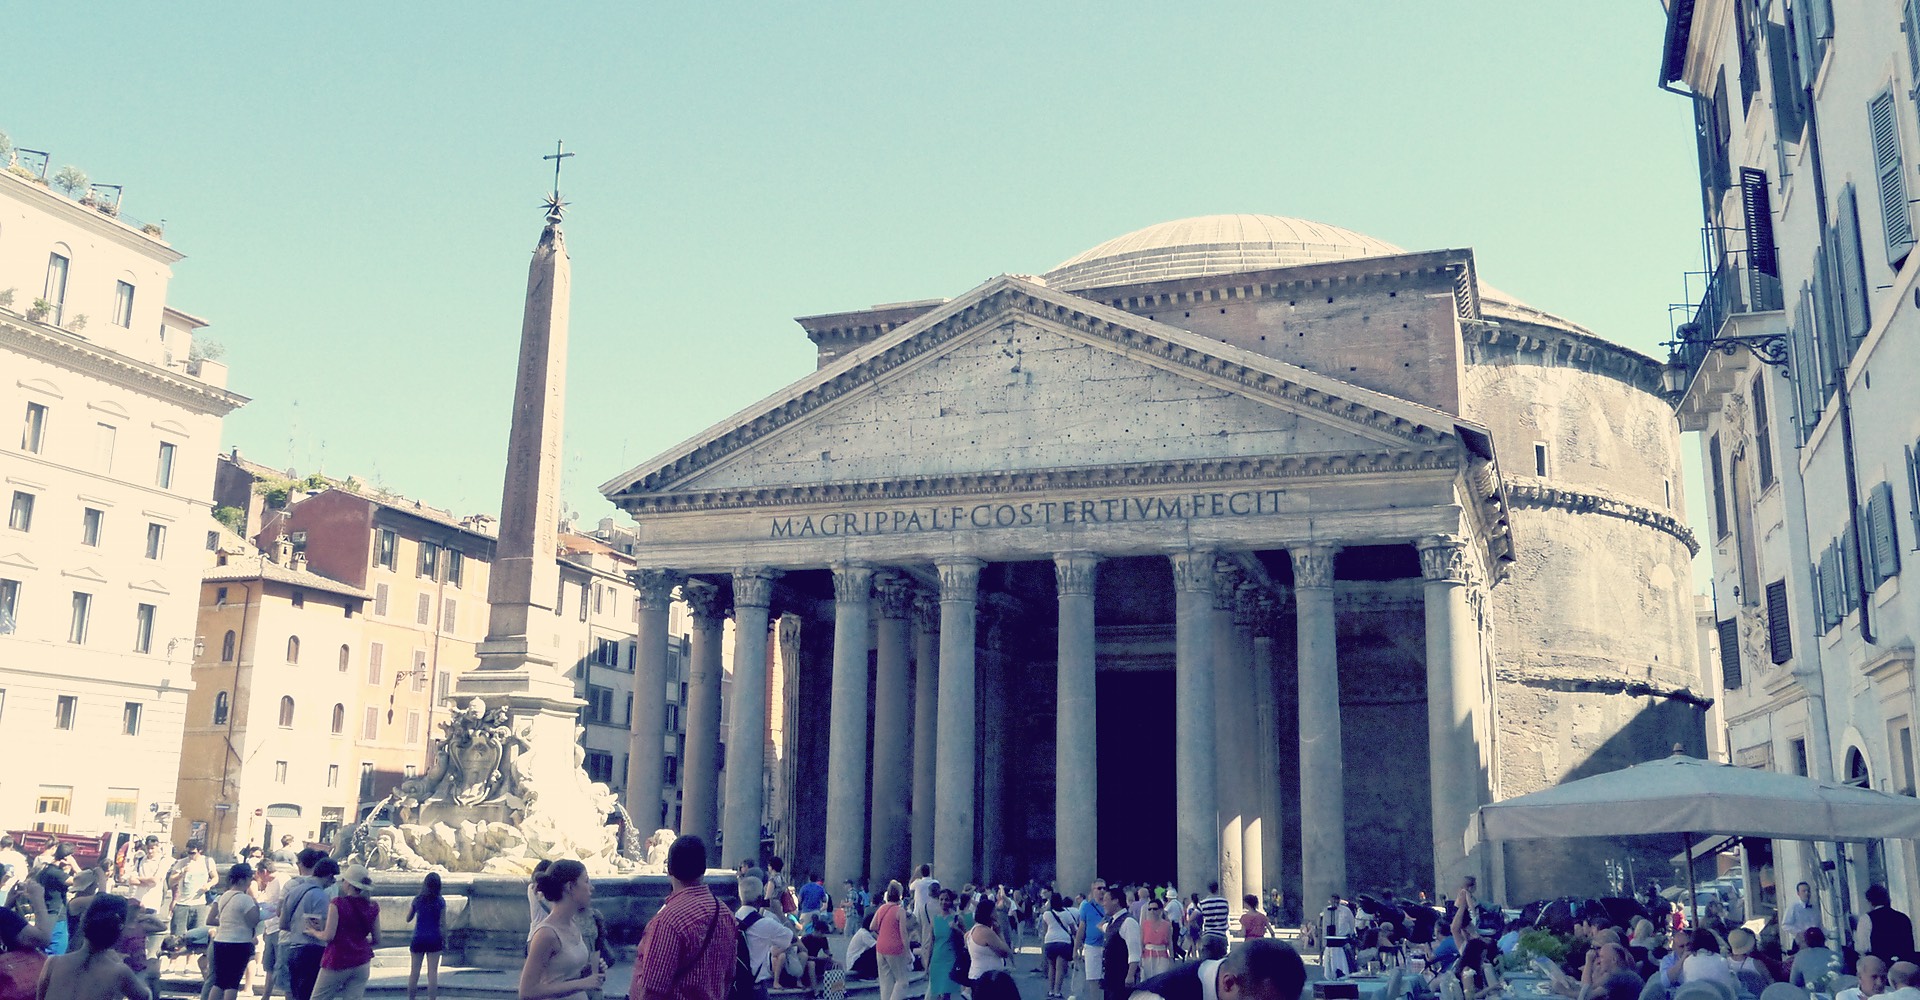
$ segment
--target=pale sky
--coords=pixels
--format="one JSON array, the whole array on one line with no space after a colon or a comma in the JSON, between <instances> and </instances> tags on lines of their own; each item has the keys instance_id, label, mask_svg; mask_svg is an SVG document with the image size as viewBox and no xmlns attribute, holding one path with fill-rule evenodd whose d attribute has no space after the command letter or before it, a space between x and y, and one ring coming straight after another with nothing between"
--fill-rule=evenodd
<instances>
[{"instance_id":1,"label":"pale sky","mask_svg":"<svg viewBox=\"0 0 1920 1000\"><path fill-rule=\"evenodd\" d=\"M1660 4L1499 2L976 3L408 3L238 6L132 3L15 6L7 10L11 85L0 131L126 190L126 215L166 222L168 239L189 258L176 266L169 304L211 319L235 388L255 401L226 419L226 442L262 463L360 476L456 513L497 512L526 263L539 229L555 139L576 152L562 180L574 274L565 494L587 523L613 511L594 487L813 369L813 348L791 317L958 294L1001 272L1036 273L1106 239L1161 220L1232 211L1290 215L1347 227L1411 249L1472 247L1483 280L1622 344L1662 357L1686 271L1698 270L1700 213L1688 103L1654 86L1664 18ZM1702 524L1696 459L1689 520Z\"/></svg>"}]
</instances>

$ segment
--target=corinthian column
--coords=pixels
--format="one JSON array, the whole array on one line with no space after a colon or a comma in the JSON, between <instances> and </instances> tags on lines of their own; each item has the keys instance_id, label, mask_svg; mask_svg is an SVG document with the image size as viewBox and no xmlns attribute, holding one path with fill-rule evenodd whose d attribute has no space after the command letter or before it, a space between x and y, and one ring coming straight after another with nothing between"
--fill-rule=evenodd
<instances>
[{"instance_id":1,"label":"corinthian column","mask_svg":"<svg viewBox=\"0 0 1920 1000\"><path fill-rule=\"evenodd\" d=\"M1217 801L1214 768L1214 694L1212 686L1212 599L1215 555L1210 549L1171 553L1176 603L1175 749L1176 779L1176 861L1179 884L1197 892L1219 877L1220 868L1217 850Z\"/></svg>"},{"instance_id":2,"label":"corinthian column","mask_svg":"<svg viewBox=\"0 0 1920 1000\"><path fill-rule=\"evenodd\" d=\"M835 595L835 618L830 715L825 865L827 884L837 890L846 882L862 879L866 814L869 605L873 571L863 563L845 563L832 566Z\"/></svg>"},{"instance_id":3,"label":"corinthian column","mask_svg":"<svg viewBox=\"0 0 1920 1000\"><path fill-rule=\"evenodd\" d=\"M759 857L765 800L765 746L768 730L768 641L771 595L776 572L767 568L742 568L733 573L734 612L736 627L734 643L732 701L729 729L730 760L725 779L725 825L721 842L729 857Z\"/></svg>"},{"instance_id":4,"label":"corinthian column","mask_svg":"<svg viewBox=\"0 0 1920 1000\"><path fill-rule=\"evenodd\" d=\"M934 850L938 671L937 664L938 625L940 614L939 600L925 593L916 593L913 604L915 674L910 864L931 864Z\"/></svg>"},{"instance_id":5,"label":"corinthian column","mask_svg":"<svg viewBox=\"0 0 1920 1000\"><path fill-rule=\"evenodd\" d=\"M883 888L891 877L907 881L908 813L908 658L909 652L908 619L911 601L911 582L901 574L886 571L875 576L879 611L873 723L871 832L868 886Z\"/></svg>"},{"instance_id":6,"label":"corinthian column","mask_svg":"<svg viewBox=\"0 0 1920 1000\"><path fill-rule=\"evenodd\" d=\"M1343 891L1346 879L1343 759L1333 591L1335 546L1312 545L1291 549L1297 616L1297 654L1299 682L1300 794L1302 840L1303 912L1315 913L1331 893Z\"/></svg>"},{"instance_id":7,"label":"corinthian column","mask_svg":"<svg viewBox=\"0 0 1920 1000\"><path fill-rule=\"evenodd\" d=\"M973 558L949 557L936 561L940 584L941 619L938 692L936 788L936 818L934 836L934 876L945 885L963 885L973 879L976 691L975 644L979 571L985 563Z\"/></svg>"},{"instance_id":8,"label":"corinthian column","mask_svg":"<svg viewBox=\"0 0 1920 1000\"><path fill-rule=\"evenodd\" d=\"M668 679L668 612L680 575L667 570L643 569L629 573L639 607L632 684L633 711L630 718L628 762L625 786L627 812L644 832L658 829L664 822L663 808L665 721Z\"/></svg>"},{"instance_id":9,"label":"corinthian column","mask_svg":"<svg viewBox=\"0 0 1920 1000\"><path fill-rule=\"evenodd\" d=\"M1257 742L1259 746L1257 784L1260 821L1261 863L1259 871L1262 890L1280 886L1283 869L1284 825L1280 787L1279 708L1281 703L1274 653L1274 629L1275 603L1269 593L1258 595L1253 626L1253 677Z\"/></svg>"},{"instance_id":10,"label":"corinthian column","mask_svg":"<svg viewBox=\"0 0 1920 1000\"><path fill-rule=\"evenodd\" d=\"M1097 875L1098 821L1096 731L1095 586L1098 557L1087 552L1069 552L1055 555L1058 619L1055 806L1056 884L1065 887L1089 885Z\"/></svg>"},{"instance_id":11,"label":"corinthian column","mask_svg":"<svg viewBox=\"0 0 1920 1000\"><path fill-rule=\"evenodd\" d=\"M1247 667L1240 659L1234 612L1241 575L1237 568L1216 564L1214 586L1211 597L1212 667L1215 721L1215 772L1220 881L1223 894L1227 897L1231 912L1237 915L1243 908L1241 901L1244 798L1242 794L1246 769L1238 755L1246 745L1246 734L1241 727L1241 710L1250 695L1242 683Z\"/></svg>"},{"instance_id":12,"label":"corinthian column","mask_svg":"<svg viewBox=\"0 0 1920 1000\"><path fill-rule=\"evenodd\" d=\"M1238 741L1232 745L1241 749L1262 747L1258 722L1262 700L1255 664L1254 631L1261 597L1257 585L1243 584L1236 593L1232 620L1234 635L1232 667L1234 671L1233 684L1239 696L1232 704ZM1241 882L1239 895L1263 896L1265 818L1261 792L1266 775L1243 763L1237 769L1235 785L1241 814ZM1256 748L1252 759L1259 761L1259 752Z\"/></svg>"},{"instance_id":13,"label":"corinthian column","mask_svg":"<svg viewBox=\"0 0 1920 1000\"><path fill-rule=\"evenodd\" d=\"M1479 753L1472 717L1478 692L1474 621L1468 602L1470 583L1464 541L1451 535L1422 538L1417 543L1424 582L1433 857L1438 893L1453 892L1464 876L1473 872L1463 841L1471 813L1480 805L1478 793Z\"/></svg>"},{"instance_id":14,"label":"corinthian column","mask_svg":"<svg viewBox=\"0 0 1920 1000\"><path fill-rule=\"evenodd\" d=\"M686 744L682 786L682 812L680 834L700 836L710 845L715 844L718 783L719 724L721 712L722 660L721 637L725 610L720 606L718 590L710 584L689 581L682 588L682 595L690 610L693 628L687 701Z\"/></svg>"}]
</instances>

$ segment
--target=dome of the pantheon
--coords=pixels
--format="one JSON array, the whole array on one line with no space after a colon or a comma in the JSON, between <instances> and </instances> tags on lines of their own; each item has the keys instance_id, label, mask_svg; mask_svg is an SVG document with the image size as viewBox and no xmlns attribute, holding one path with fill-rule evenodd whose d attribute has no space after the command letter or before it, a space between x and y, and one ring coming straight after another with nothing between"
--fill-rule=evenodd
<instances>
[{"instance_id":1,"label":"dome of the pantheon","mask_svg":"<svg viewBox=\"0 0 1920 1000\"><path fill-rule=\"evenodd\" d=\"M1409 252L1394 244L1337 226L1285 216L1258 214L1224 214L1195 217L1159 223L1110 239L1055 266L1042 276L1050 286L1072 290L1236 273L1329 261L1398 255ZM1479 287L1483 302L1499 311L1516 311L1544 319L1546 315L1481 281Z\"/></svg>"}]
</instances>

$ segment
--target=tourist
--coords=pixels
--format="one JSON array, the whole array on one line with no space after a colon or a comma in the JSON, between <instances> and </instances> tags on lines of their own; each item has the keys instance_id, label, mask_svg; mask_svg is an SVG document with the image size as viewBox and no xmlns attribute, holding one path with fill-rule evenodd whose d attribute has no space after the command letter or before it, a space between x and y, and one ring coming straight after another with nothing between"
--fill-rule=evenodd
<instances>
[{"instance_id":1,"label":"tourist","mask_svg":"<svg viewBox=\"0 0 1920 1000\"><path fill-rule=\"evenodd\" d=\"M124 962L117 949L127 919L128 907L126 899L108 895L96 906L92 907L82 929L80 945L74 952L50 958L42 968L36 991L40 1000L114 1000L118 998L149 999L148 987L141 977Z\"/></svg>"},{"instance_id":2,"label":"tourist","mask_svg":"<svg viewBox=\"0 0 1920 1000\"><path fill-rule=\"evenodd\" d=\"M1201 946L1204 935L1204 915L1199 908L1200 898L1199 893L1193 893L1188 896L1184 909L1185 917L1183 932L1183 939L1189 959L1199 959L1201 955Z\"/></svg>"},{"instance_id":3,"label":"tourist","mask_svg":"<svg viewBox=\"0 0 1920 1000\"><path fill-rule=\"evenodd\" d=\"M1230 918L1230 904L1220 893L1219 883L1211 881L1208 885L1208 896L1197 903L1201 915L1201 937L1199 943L1200 951L1204 959L1216 959L1224 957L1228 948L1228 934Z\"/></svg>"},{"instance_id":4,"label":"tourist","mask_svg":"<svg viewBox=\"0 0 1920 1000\"><path fill-rule=\"evenodd\" d=\"M234 1000L245 980L247 969L254 955L254 943L260 920L258 904L248 890L254 874L251 867L242 861L229 868L224 889L213 903L208 923L212 930L209 959L215 992L212 1000Z\"/></svg>"},{"instance_id":5,"label":"tourist","mask_svg":"<svg viewBox=\"0 0 1920 1000\"><path fill-rule=\"evenodd\" d=\"M1164 902L1156 898L1149 901L1145 909L1145 918L1140 923L1141 946L1140 975L1142 980L1160 975L1172 968L1174 941L1177 934L1176 926L1166 916Z\"/></svg>"},{"instance_id":6,"label":"tourist","mask_svg":"<svg viewBox=\"0 0 1920 1000\"><path fill-rule=\"evenodd\" d=\"M797 905L789 881L784 871L785 865L784 860L776 854L768 859L767 892L770 906L784 916L796 913Z\"/></svg>"},{"instance_id":7,"label":"tourist","mask_svg":"<svg viewBox=\"0 0 1920 1000\"><path fill-rule=\"evenodd\" d=\"M150 835L145 838L142 849L136 852L133 858L129 882L133 890L132 897L147 909L156 910L163 904L167 875L171 860L162 847L158 836Z\"/></svg>"},{"instance_id":8,"label":"tourist","mask_svg":"<svg viewBox=\"0 0 1920 1000\"><path fill-rule=\"evenodd\" d=\"M917 870L917 876L911 880L908 888L911 894L911 907L916 925L923 930L931 926L931 919L935 911L934 898L939 890L939 882L932 877L930 864L922 863Z\"/></svg>"},{"instance_id":9,"label":"tourist","mask_svg":"<svg viewBox=\"0 0 1920 1000\"><path fill-rule=\"evenodd\" d=\"M1795 956L1789 971L1789 980L1793 985L1810 990L1816 989L1819 982L1838 967L1839 957L1835 952L1827 947L1824 929L1818 925L1807 929L1802 935L1802 946ZM1883 968L1892 964L1883 958Z\"/></svg>"},{"instance_id":10,"label":"tourist","mask_svg":"<svg viewBox=\"0 0 1920 1000\"><path fill-rule=\"evenodd\" d=\"M1920 1000L1920 965L1905 961L1892 963L1887 973L1888 991L1882 995L1888 1000Z\"/></svg>"},{"instance_id":11,"label":"tourist","mask_svg":"<svg viewBox=\"0 0 1920 1000\"><path fill-rule=\"evenodd\" d=\"M754 878L765 881L765 874L760 868L756 859L752 858L743 858L736 871L737 877L741 879Z\"/></svg>"},{"instance_id":12,"label":"tourist","mask_svg":"<svg viewBox=\"0 0 1920 1000\"><path fill-rule=\"evenodd\" d=\"M1477 919L1478 913L1475 896L1476 878L1470 875L1465 877L1454 899L1449 929L1457 947L1464 957L1468 940L1478 937Z\"/></svg>"},{"instance_id":13,"label":"tourist","mask_svg":"<svg viewBox=\"0 0 1920 1000\"><path fill-rule=\"evenodd\" d=\"M264 1000L270 1000L276 987L284 988L287 984L277 981L283 977L284 962L280 959L280 908L288 880L280 876L278 863L272 860L262 860L255 870L255 877L251 891L259 906L259 943L258 954L265 981Z\"/></svg>"},{"instance_id":14,"label":"tourist","mask_svg":"<svg viewBox=\"0 0 1920 1000\"><path fill-rule=\"evenodd\" d=\"M1856 928L1856 941L1865 944L1864 952L1889 963L1889 978L1893 964L1908 960L1914 951L1913 925L1908 916L1891 907L1889 893L1884 885L1876 884L1868 887L1864 896L1872 908L1859 918Z\"/></svg>"},{"instance_id":15,"label":"tourist","mask_svg":"<svg viewBox=\"0 0 1920 1000\"><path fill-rule=\"evenodd\" d=\"M900 901L902 891L897 882L889 885L881 906L877 908L869 924L876 938L875 948L879 988L878 1000L902 1000L911 974L911 963L905 926L904 910Z\"/></svg>"},{"instance_id":16,"label":"tourist","mask_svg":"<svg viewBox=\"0 0 1920 1000\"><path fill-rule=\"evenodd\" d=\"M823 914L814 913L805 917L805 931L800 938L800 948L790 951L787 965L790 975L786 985L791 988L805 988L810 995L816 993L826 980L826 973L835 968L830 942L831 924ZM792 958L798 954L801 959L799 970L795 973Z\"/></svg>"},{"instance_id":17,"label":"tourist","mask_svg":"<svg viewBox=\"0 0 1920 1000\"><path fill-rule=\"evenodd\" d=\"M150 950L149 942L156 936L164 937L166 922L154 911L143 906L136 900L129 899L122 933L116 948L126 965L142 979L151 995L158 998L160 977L157 953Z\"/></svg>"},{"instance_id":18,"label":"tourist","mask_svg":"<svg viewBox=\"0 0 1920 1000\"><path fill-rule=\"evenodd\" d=\"M1807 929L1821 925L1818 906L1814 901L1809 882L1802 881L1796 885L1796 896L1779 914L1779 925L1782 949L1791 952L1803 946L1802 936Z\"/></svg>"},{"instance_id":19,"label":"tourist","mask_svg":"<svg viewBox=\"0 0 1920 1000\"><path fill-rule=\"evenodd\" d=\"M11 834L0 834L0 896L9 892L28 875L29 867L26 857L19 851Z\"/></svg>"},{"instance_id":20,"label":"tourist","mask_svg":"<svg viewBox=\"0 0 1920 1000\"><path fill-rule=\"evenodd\" d=\"M1048 982L1047 1000L1064 1000L1072 960L1076 921L1064 895L1053 893L1040 918L1040 931L1042 938L1042 954Z\"/></svg>"},{"instance_id":21,"label":"tourist","mask_svg":"<svg viewBox=\"0 0 1920 1000\"><path fill-rule=\"evenodd\" d=\"M300 876L291 881L283 894L281 908L281 962L287 967L289 995L293 1000L309 1000L325 946L313 936L307 917L324 917L330 900L329 890L338 871L337 862L316 849L306 849L298 857Z\"/></svg>"},{"instance_id":22,"label":"tourist","mask_svg":"<svg viewBox=\"0 0 1920 1000\"><path fill-rule=\"evenodd\" d=\"M1886 978L1887 966L1882 960L1869 955L1858 957L1856 964L1857 985L1840 991L1835 995L1834 1000L1869 1000L1882 994L1887 988Z\"/></svg>"},{"instance_id":23,"label":"tourist","mask_svg":"<svg viewBox=\"0 0 1920 1000\"><path fill-rule=\"evenodd\" d=\"M705 842L697 836L681 836L668 848L667 871L672 891L644 932L629 989L630 1000L724 1000L735 965L737 922L702 881L708 863Z\"/></svg>"},{"instance_id":24,"label":"tourist","mask_svg":"<svg viewBox=\"0 0 1920 1000\"><path fill-rule=\"evenodd\" d=\"M954 968L959 949L965 947L964 932L955 911L956 896L952 890L938 889L934 892L921 950L927 978L925 1000L958 1000L965 985L954 978Z\"/></svg>"},{"instance_id":25,"label":"tourist","mask_svg":"<svg viewBox=\"0 0 1920 1000\"><path fill-rule=\"evenodd\" d=\"M64 954L68 949L72 934L72 928L69 922L68 894L72 878L68 866L56 861L42 866L30 877L38 883L43 895L45 909L49 918L52 939L46 949L49 955Z\"/></svg>"},{"instance_id":26,"label":"tourist","mask_svg":"<svg viewBox=\"0 0 1920 1000\"><path fill-rule=\"evenodd\" d=\"M1111 998L1128 997L1140 980L1142 941L1139 922L1133 918L1123 890L1109 889L1105 897L1106 922L1103 928L1104 947L1102 954L1102 995Z\"/></svg>"},{"instance_id":27,"label":"tourist","mask_svg":"<svg viewBox=\"0 0 1920 1000\"><path fill-rule=\"evenodd\" d=\"M1757 945L1757 935L1744 927L1735 927L1727 935L1729 969L1734 974L1740 996L1757 999L1761 992L1775 981L1771 971L1755 952Z\"/></svg>"},{"instance_id":28,"label":"tourist","mask_svg":"<svg viewBox=\"0 0 1920 1000\"><path fill-rule=\"evenodd\" d=\"M218 876L214 863L204 852L204 845L198 840L188 842L186 855L171 868L168 884L174 900L169 932L175 936L183 936L189 931L205 925L208 908L207 894L215 886Z\"/></svg>"},{"instance_id":29,"label":"tourist","mask_svg":"<svg viewBox=\"0 0 1920 1000\"><path fill-rule=\"evenodd\" d=\"M1010 975L1012 951L997 928L996 905L993 899L984 894L975 907L973 925L966 936L970 965L971 1000L1018 1000L1018 987Z\"/></svg>"},{"instance_id":30,"label":"tourist","mask_svg":"<svg viewBox=\"0 0 1920 1000\"><path fill-rule=\"evenodd\" d=\"M1186 907L1177 891L1169 884L1166 889L1163 901L1165 908L1164 913L1171 926L1171 953L1177 961L1185 956L1184 934L1186 914Z\"/></svg>"},{"instance_id":31,"label":"tourist","mask_svg":"<svg viewBox=\"0 0 1920 1000\"><path fill-rule=\"evenodd\" d=\"M374 951L378 946L378 906L366 894L372 890L370 875L365 865L349 864L341 874L339 884L340 894L331 901L322 925L318 917L307 917L310 926L319 925L313 936L325 944L311 995L311 1000L330 1000L341 997L357 1000L364 995Z\"/></svg>"},{"instance_id":32,"label":"tourist","mask_svg":"<svg viewBox=\"0 0 1920 1000\"><path fill-rule=\"evenodd\" d=\"M743 904L734 914L748 950L749 964L755 979L754 991L759 1000L765 1000L775 972L795 937L792 930L779 915L772 912L767 887L760 879L749 876L739 879L739 893ZM886 988L883 980L881 1000L887 1000Z\"/></svg>"},{"instance_id":33,"label":"tourist","mask_svg":"<svg viewBox=\"0 0 1920 1000\"><path fill-rule=\"evenodd\" d=\"M1239 920L1243 939L1250 940L1269 936L1270 930L1269 920L1260 908L1258 897L1250 893L1243 897L1244 908Z\"/></svg>"},{"instance_id":34,"label":"tourist","mask_svg":"<svg viewBox=\"0 0 1920 1000\"><path fill-rule=\"evenodd\" d=\"M844 960L846 980L878 980L878 955L875 949L878 940L871 929L863 925L857 927L849 937Z\"/></svg>"},{"instance_id":35,"label":"tourist","mask_svg":"<svg viewBox=\"0 0 1920 1000\"><path fill-rule=\"evenodd\" d=\"M1737 994L1738 987L1726 959L1722 954L1719 938L1711 930L1700 928L1693 931L1690 937L1687 956L1682 967L1682 982L1689 983L1707 981L1720 983Z\"/></svg>"},{"instance_id":36,"label":"tourist","mask_svg":"<svg viewBox=\"0 0 1920 1000\"><path fill-rule=\"evenodd\" d=\"M1290 946L1273 939L1251 941L1223 959L1183 964L1142 983L1132 995L1132 1000L1271 1000L1299 1000L1305 988L1306 971L1301 958Z\"/></svg>"},{"instance_id":37,"label":"tourist","mask_svg":"<svg viewBox=\"0 0 1920 1000\"><path fill-rule=\"evenodd\" d=\"M299 852L293 847L294 837L290 834L283 834L280 840L280 847L272 853L269 859L277 863L291 865L297 863Z\"/></svg>"},{"instance_id":38,"label":"tourist","mask_svg":"<svg viewBox=\"0 0 1920 1000\"><path fill-rule=\"evenodd\" d=\"M821 876L816 876L804 883L799 890L798 901L800 912L806 914L824 912L828 907L828 896Z\"/></svg>"},{"instance_id":39,"label":"tourist","mask_svg":"<svg viewBox=\"0 0 1920 1000\"><path fill-rule=\"evenodd\" d=\"M529 925L527 935L529 943L535 932L550 913L551 905L538 890L539 882L553 862L548 859L542 859L535 864L526 891L529 909Z\"/></svg>"},{"instance_id":40,"label":"tourist","mask_svg":"<svg viewBox=\"0 0 1920 1000\"><path fill-rule=\"evenodd\" d=\"M428 984L428 1000L437 1000L437 981L444 945L444 919L446 904L442 891L442 878L437 872L429 872L424 876L421 889L410 902L406 919L414 925L409 947L410 955L410 969L408 983L408 1000L415 1000L423 963L426 968Z\"/></svg>"},{"instance_id":41,"label":"tourist","mask_svg":"<svg viewBox=\"0 0 1920 1000\"><path fill-rule=\"evenodd\" d=\"M1091 884L1086 897L1080 905L1075 929L1077 949L1082 962L1087 1000L1103 1000L1100 994L1100 983L1103 965L1104 936L1102 931L1105 916L1104 908L1099 901L1105 890L1105 881L1097 878ZM1104 998L1104 1000L1125 1000L1123 998Z\"/></svg>"},{"instance_id":42,"label":"tourist","mask_svg":"<svg viewBox=\"0 0 1920 1000\"><path fill-rule=\"evenodd\" d=\"M1480 998L1497 996L1504 990L1497 974L1497 964L1488 960L1495 957L1490 945L1476 934L1469 939L1454 970L1458 980L1464 1000L1480 1000ZM1582 1000L1588 995L1583 992Z\"/></svg>"},{"instance_id":43,"label":"tourist","mask_svg":"<svg viewBox=\"0 0 1920 1000\"><path fill-rule=\"evenodd\" d=\"M548 904L549 914L532 932L517 989L520 1000L544 1000L561 997L570 1000L597 1000L605 980L606 966L594 953L583 935L578 918L591 907L592 883L583 864L570 858L550 863L535 882L535 889Z\"/></svg>"}]
</instances>

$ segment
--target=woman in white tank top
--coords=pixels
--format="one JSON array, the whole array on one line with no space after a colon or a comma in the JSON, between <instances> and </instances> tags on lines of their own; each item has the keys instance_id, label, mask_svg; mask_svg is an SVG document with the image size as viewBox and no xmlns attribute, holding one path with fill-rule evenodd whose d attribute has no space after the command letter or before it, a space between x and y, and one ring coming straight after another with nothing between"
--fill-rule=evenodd
<instances>
[{"instance_id":1,"label":"woman in white tank top","mask_svg":"<svg viewBox=\"0 0 1920 1000\"><path fill-rule=\"evenodd\" d=\"M971 977L977 980L990 972L1007 972L1010 967L1011 949L997 929L995 918L996 905L992 897L985 897L975 906L975 925L967 936Z\"/></svg>"}]
</instances>

